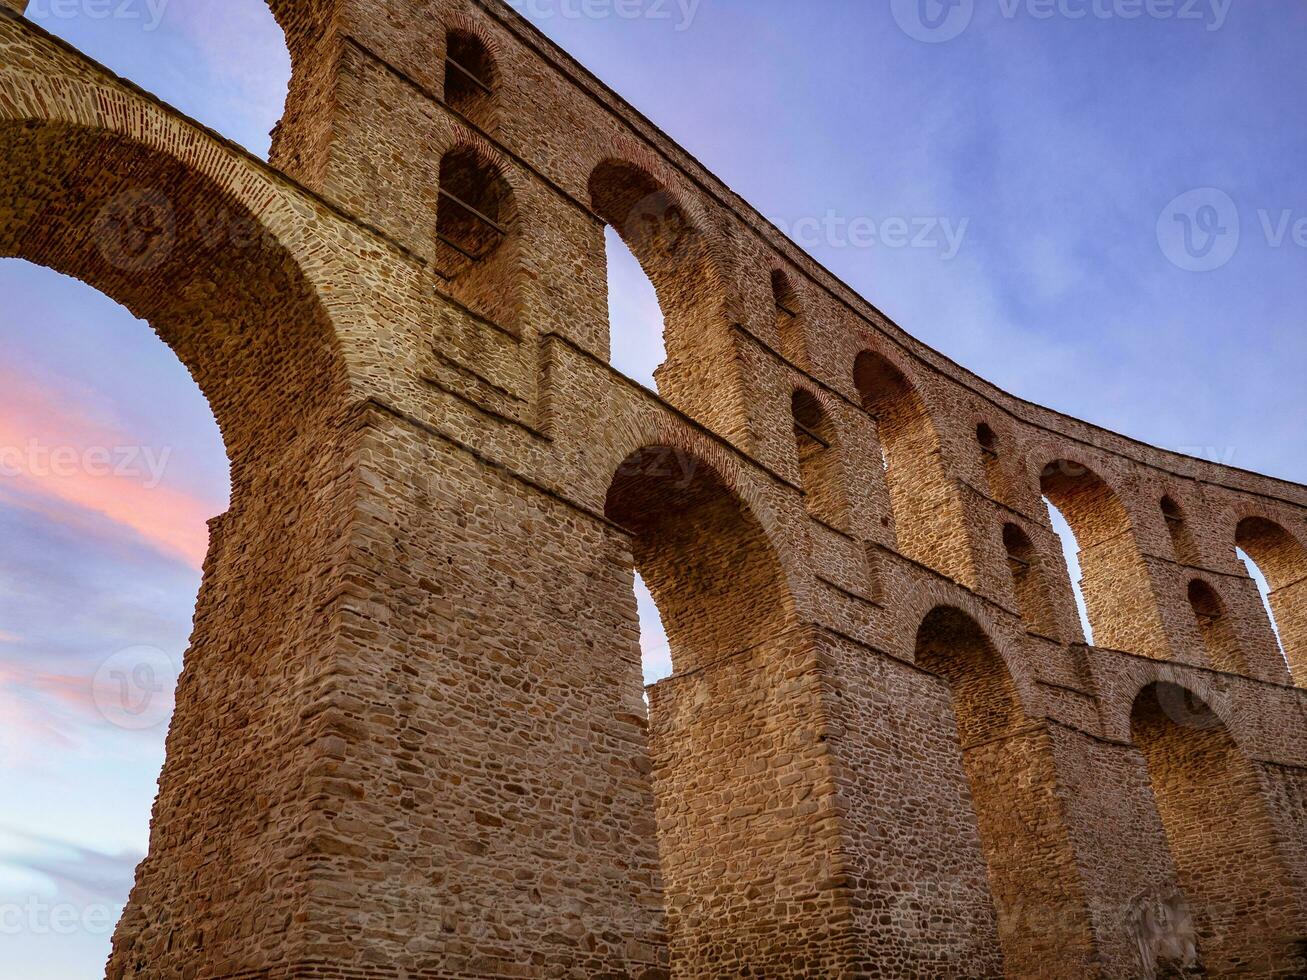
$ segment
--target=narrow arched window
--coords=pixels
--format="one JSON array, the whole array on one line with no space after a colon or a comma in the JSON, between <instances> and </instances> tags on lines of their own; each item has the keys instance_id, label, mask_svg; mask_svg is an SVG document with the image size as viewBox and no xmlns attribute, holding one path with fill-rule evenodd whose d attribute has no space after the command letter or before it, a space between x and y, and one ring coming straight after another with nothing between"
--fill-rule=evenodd
<instances>
[{"instance_id":1,"label":"narrow arched window","mask_svg":"<svg viewBox=\"0 0 1307 980\"><path fill-rule=\"evenodd\" d=\"M1003 471L998 437L994 431L987 423L980 422L976 430L976 440L979 447L982 465L986 475L990 496L997 501L1005 501L1007 497L1007 487Z\"/></svg>"},{"instance_id":2,"label":"narrow arched window","mask_svg":"<svg viewBox=\"0 0 1307 980\"><path fill-rule=\"evenodd\" d=\"M436 224L437 269L456 298L478 314L505 326L514 325L516 318L517 275L507 246L515 216L514 199L508 182L498 167L470 148L460 148L451 151L442 159Z\"/></svg>"},{"instance_id":3,"label":"narrow arched window","mask_svg":"<svg viewBox=\"0 0 1307 980\"><path fill-rule=\"evenodd\" d=\"M1056 622L1049 593L1045 582L1042 564L1030 538L1019 526L1009 523L1003 528L1003 539L1012 581L1022 616L1028 630L1041 635L1056 638Z\"/></svg>"},{"instance_id":4,"label":"narrow arched window","mask_svg":"<svg viewBox=\"0 0 1307 980\"><path fill-rule=\"evenodd\" d=\"M490 129L494 122L494 90L496 75L494 63L484 43L474 35L466 31L454 30L447 35L445 70L445 101L447 105L482 129Z\"/></svg>"},{"instance_id":5,"label":"narrow arched window","mask_svg":"<svg viewBox=\"0 0 1307 980\"><path fill-rule=\"evenodd\" d=\"M1188 586L1188 598L1211 666L1219 670L1235 673L1245 673L1247 668L1232 621L1228 617L1223 603L1213 588L1206 582L1195 578Z\"/></svg>"},{"instance_id":6,"label":"narrow arched window","mask_svg":"<svg viewBox=\"0 0 1307 980\"><path fill-rule=\"evenodd\" d=\"M1199 564L1198 551L1190 528L1180 507L1172 497L1165 496L1161 499L1160 507L1173 547L1176 559L1181 565L1194 566Z\"/></svg>"},{"instance_id":7,"label":"narrow arched window","mask_svg":"<svg viewBox=\"0 0 1307 980\"><path fill-rule=\"evenodd\" d=\"M808 511L815 517L827 523L842 527L847 517L847 502L843 487L842 468L833 425L815 397L806 391L796 390L792 397L792 412L802 486Z\"/></svg>"},{"instance_id":8,"label":"narrow arched window","mask_svg":"<svg viewBox=\"0 0 1307 980\"><path fill-rule=\"evenodd\" d=\"M774 270L771 277L772 295L782 355L790 362L806 370L808 366L808 356L802 312L797 294L794 290L786 273L780 270Z\"/></svg>"}]
</instances>

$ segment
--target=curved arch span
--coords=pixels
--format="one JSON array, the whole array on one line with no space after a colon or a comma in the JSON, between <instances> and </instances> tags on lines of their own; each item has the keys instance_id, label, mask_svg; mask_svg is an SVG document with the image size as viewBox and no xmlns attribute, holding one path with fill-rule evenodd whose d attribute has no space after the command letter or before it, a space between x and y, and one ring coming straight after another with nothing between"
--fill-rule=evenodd
<instances>
[{"instance_id":1,"label":"curved arch span","mask_svg":"<svg viewBox=\"0 0 1307 980\"><path fill-rule=\"evenodd\" d=\"M1131 715L1132 738L1145 757L1153 795L1175 865L1178 882L1192 912L1197 949L1209 976L1301 976L1307 972L1301 940L1303 924L1293 910L1297 907L1256 771L1216 712L1196 694L1174 683L1160 682L1146 686L1136 698Z\"/></svg>"},{"instance_id":2,"label":"curved arch span","mask_svg":"<svg viewBox=\"0 0 1307 980\"><path fill-rule=\"evenodd\" d=\"M632 532L632 557L659 609L666 629L675 673L683 673L765 643L792 625L793 606L779 561L759 521L712 467L690 453L666 446L648 446L631 454L618 468L609 489L605 507L606 517Z\"/></svg>"},{"instance_id":3,"label":"curved arch span","mask_svg":"<svg viewBox=\"0 0 1307 980\"><path fill-rule=\"evenodd\" d=\"M964 768L967 776L986 861L1007 971L1014 976L1091 975L1095 953L1087 902L1075 869L1075 856L1058 801L1058 778L1052 743L1044 726L1027 721L1013 677L985 631L968 615L953 607L938 607L925 618L917 634L916 664L948 682Z\"/></svg>"},{"instance_id":4,"label":"curved arch span","mask_svg":"<svg viewBox=\"0 0 1307 980\"><path fill-rule=\"evenodd\" d=\"M874 418L882 451L895 529L900 550L908 557L969 586L975 586L975 569L961 499L944 463L940 438L924 399L901 370L881 355L865 350L857 356L853 368L854 382L864 409Z\"/></svg>"},{"instance_id":5,"label":"curved arch span","mask_svg":"<svg viewBox=\"0 0 1307 980\"><path fill-rule=\"evenodd\" d=\"M1061 459L1048 464L1040 474L1040 488L1044 497L1064 515L1079 545L1083 595L1095 643L1106 647L1166 660L1171 655L1150 573L1138 548L1130 515L1116 491L1094 470L1074 460Z\"/></svg>"},{"instance_id":6,"label":"curved arch span","mask_svg":"<svg viewBox=\"0 0 1307 980\"><path fill-rule=\"evenodd\" d=\"M1236 547L1250 558L1265 577L1269 590L1267 601L1275 630L1278 634L1283 653L1296 686L1307 688L1307 548L1281 525L1267 518L1253 516L1244 518L1236 527Z\"/></svg>"},{"instance_id":7,"label":"curved arch span","mask_svg":"<svg viewBox=\"0 0 1307 980\"><path fill-rule=\"evenodd\" d=\"M115 937L110 973L165 948L171 933L177 940L163 956L178 968L198 941L195 923L173 913L205 905L199 896L226 895L208 907L205 928L236 935L246 910L226 886L232 868L204 861L204 848L259 851L279 862L294 863L288 842L244 823L258 800L272 807L288 792L273 757L292 751L274 733L297 727L290 704L250 704L242 693L309 667L330 645L314 596L334 579L326 548L343 524L339 508L348 504L327 491L344 466L329 439L347 405L347 377L333 326L312 284L280 238L241 199L178 158L114 132L40 120L0 121L0 186L5 187L5 220L0 223L0 256L23 259L83 281L148 322L192 374L215 415L231 465L232 509L215 523L157 798L150 849ZM234 767L239 751L247 778L208 799L197 817L190 791L208 768ZM182 888L163 879L162 869L189 865L199 869ZM238 720L246 739L215 730L216 719ZM190 834L159 836L159 827L176 827L184 818ZM256 760L247 747L261 743L270 757ZM213 955L236 954L219 943Z\"/></svg>"}]
</instances>

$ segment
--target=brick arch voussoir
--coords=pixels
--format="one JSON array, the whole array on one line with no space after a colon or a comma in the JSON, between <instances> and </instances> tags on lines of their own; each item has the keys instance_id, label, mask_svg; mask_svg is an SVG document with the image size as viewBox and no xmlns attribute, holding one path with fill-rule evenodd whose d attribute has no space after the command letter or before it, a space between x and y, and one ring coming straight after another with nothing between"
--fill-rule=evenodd
<instances>
[{"instance_id":1,"label":"brick arch voussoir","mask_svg":"<svg viewBox=\"0 0 1307 980\"><path fill-rule=\"evenodd\" d=\"M603 455L596 461L596 471L605 475L598 489L597 503L600 509L619 469L626 461L645 449L664 448L682 454L696 465L706 466L727 492L738 500L746 516L757 523L765 541L781 568L789 594L795 596L801 583L805 536L784 502L784 491L777 488L771 478L742 463L735 453L710 437L669 420L658 418L613 425L608 431Z\"/></svg>"},{"instance_id":2,"label":"brick arch voussoir","mask_svg":"<svg viewBox=\"0 0 1307 980\"><path fill-rule=\"evenodd\" d=\"M924 623L937 610L955 610L974 622L989 644L1011 679L1020 710L1025 718L1038 719L1047 715L1047 706L1036 680L1035 672L1022 655L1019 641L990 606L973 594L944 583L931 581L911 590L910 600L899 609L899 620L903 628L896 631L903 645L897 655L915 664L917 638Z\"/></svg>"},{"instance_id":3,"label":"brick arch voussoir","mask_svg":"<svg viewBox=\"0 0 1307 980\"><path fill-rule=\"evenodd\" d=\"M1247 519L1260 519L1279 526L1300 549L1307 556L1307 517L1285 506L1260 499L1238 496L1219 512L1218 532L1222 540L1228 543L1232 552L1235 546L1239 525Z\"/></svg>"},{"instance_id":4,"label":"brick arch voussoir","mask_svg":"<svg viewBox=\"0 0 1307 980\"><path fill-rule=\"evenodd\" d=\"M268 175L236 149L167 108L124 88L43 74L0 70L0 124L59 125L126 140L174 161L209 182L234 205L255 216L266 232L291 254L308 275L313 272L311 233L303 216L303 209Z\"/></svg>"},{"instance_id":5,"label":"brick arch voussoir","mask_svg":"<svg viewBox=\"0 0 1307 980\"><path fill-rule=\"evenodd\" d=\"M860 402L860 393L855 381L857 361L865 354L884 361L900 374L912 396L919 401L937 448L943 451L945 427L948 421L947 414L939 407L937 396L930 383L931 371L878 338L866 338L854 348L853 356L847 369L854 400ZM940 461L947 474L952 474L952 461L941 454Z\"/></svg>"},{"instance_id":6,"label":"brick arch voussoir","mask_svg":"<svg viewBox=\"0 0 1307 980\"><path fill-rule=\"evenodd\" d=\"M483 24L462 10L453 10L445 15L438 28L442 52L448 33L457 32L473 37L481 44L492 61L499 76L503 77L505 73L505 62L508 52L497 36L492 32L486 30Z\"/></svg>"},{"instance_id":7,"label":"brick arch voussoir","mask_svg":"<svg viewBox=\"0 0 1307 980\"><path fill-rule=\"evenodd\" d=\"M844 403L824 388L812 383L805 378L790 378L791 383L784 391L788 410L788 400L792 398L795 392L803 392L815 401L834 432L837 443L842 446L845 444L844 440L850 435L844 422Z\"/></svg>"},{"instance_id":8,"label":"brick arch voussoir","mask_svg":"<svg viewBox=\"0 0 1307 980\"><path fill-rule=\"evenodd\" d=\"M1098 686L1105 737L1133 745L1132 718L1139 699L1148 688L1161 684L1170 685L1187 692L1189 696L1202 702L1219 720L1242 753L1246 755L1240 720L1239 692L1221 675L1169 661L1157 661L1138 658L1114 657L1111 671L1098 673Z\"/></svg>"},{"instance_id":9,"label":"brick arch voussoir","mask_svg":"<svg viewBox=\"0 0 1307 980\"><path fill-rule=\"evenodd\" d=\"M493 170L507 184L510 195L511 213L508 219L510 233L519 238L528 237L540 231L535 223L536 213L532 197L537 188L524 171L488 140L477 133L460 126L450 132L450 139L439 151L437 159L441 160L453 153L468 152L480 164ZM520 270L526 257L518 254L514 266Z\"/></svg>"},{"instance_id":10,"label":"brick arch voussoir","mask_svg":"<svg viewBox=\"0 0 1307 980\"><path fill-rule=\"evenodd\" d=\"M281 444L293 433L295 403L318 414L344 410L350 383L340 324L350 318L346 304L336 303L336 317L330 312L319 284L329 278L331 261L305 215L309 208L253 161L153 101L109 83L97 84L27 71L0 71L0 144L5 148L6 216L0 236L0 255L25 259L86 282L147 321L190 371L213 408L232 464L233 500L239 500L248 475L262 468L260 445ZM124 262L105 232L119 204L144 201L172 230L156 266L133 272L136 256ZM216 325L226 306L245 315L245 340L224 345ZM314 388L320 395L315 405L269 383L284 380ZM276 331L260 321L274 315L265 301L274 296L282 306L287 329ZM112 165L93 170L80 165L91 154L131 165L120 174ZM252 340L264 343L273 358L261 360L249 347ZM24 167L22 154L41 153L40 165ZM153 284L150 275L169 277L167 289ZM220 284L240 283L239 296ZM174 271L185 271L184 281L170 278Z\"/></svg>"},{"instance_id":11,"label":"brick arch voussoir","mask_svg":"<svg viewBox=\"0 0 1307 980\"><path fill-rule=\"evenodd\" d=\"M713 311L724 318L739 319L737 307L741 308L729 271L734 265L734 249L720 234L700 195L685 187L685 179L657 153L633 139L624 136L617 138L613 145L597 147L579 170L585 177L587 185L582 191L583 200L590 200L589 183L600 169L609 166L630 167L668 196L682 212L693 229L702 252L700 274L705 277L710 294L716 298L720 309Z\"/></svg>"}]
</instances>

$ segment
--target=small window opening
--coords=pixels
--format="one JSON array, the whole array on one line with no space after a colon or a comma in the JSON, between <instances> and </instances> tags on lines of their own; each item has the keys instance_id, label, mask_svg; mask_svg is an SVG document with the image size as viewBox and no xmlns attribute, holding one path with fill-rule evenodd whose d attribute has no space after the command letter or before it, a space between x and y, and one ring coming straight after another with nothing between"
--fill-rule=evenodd
<instances>
[{"instance_id":1,"label":"small window opening","mask_svg":"<svg viewBox=\"0 0 1307 980\"><path fill-rule=\"evenodd\" d=\"M771 277L772 290L782 354L790 362L804 369L808 368L806 344L802 319L802 313L797 296L786 273L780 270L774 270Z\"/></svg>"},{"instance_id":2,"label":"small window opening","mask_svg":"<svg viewBox=\"0 0 1307 980\"><path fill-rule=\"evenodd\" d=\"M445 101L447 105L483 129L491 127L494 101L494 69L493 62L483 43L472 34L462 31L453 31L448 35L446 60Z\"/></svg>"},{"instance_id":3,"label":"small window opening","mask_svg":"<svg viewBox=\"0 0 1307 980\"><path fill-rule=\"evenodd\" d=\"M509 193L507 183L494 167L482 161L471 151L453 151L441 163L437 228L437 239L467 261L480 262L494 252L509 234L501 219Z\"/></svg>"},{"instance_id":4,"label":"small window opening","mask_svg":"<svg viewBox=\"0 0 1307 980\"><path fill-rule=\"evenodd\" d=\"M796 390L792 397L792 412L802 487L809 513L828 524L842 525L847 517L847 504L843 488L842 470L833 425L815 397L803 390Z\"/></svg>"},{"instance_id":5,"label":"small window opening","mask_svg":"<svg viewBox=\"0 0 1307 980\"><path fill-rule=\"evenodd\" d=\"M1188 597L1211 667L1231 673L1244 673L1247 669L1234 625L1226 616L1224 605L1213 588L1204 581L1194 580L1188 585Z\"/></svg>"},{"instance_id":6,"label":"small window opening","mask_svg":"<svg viewBox=\"0 0 1307 980\"><path fill-rule=\"evenodd\" d=\"M1194 566L1199 563L1197 549L1189 526L1179 506L1173 498L1166 496L1161 499L1160 507L1172 542L1176 560L1184 565Z\"/></svg>"}]
</instances>

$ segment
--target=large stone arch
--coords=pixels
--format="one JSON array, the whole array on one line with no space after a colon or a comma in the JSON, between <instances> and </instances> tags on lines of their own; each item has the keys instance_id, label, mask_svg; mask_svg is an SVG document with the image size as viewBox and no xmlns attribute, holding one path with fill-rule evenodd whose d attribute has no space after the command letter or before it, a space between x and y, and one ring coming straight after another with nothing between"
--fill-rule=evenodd
<instances>
[{"instance_id":1,"label":"large stone arch","mask_svg":"<svg viewBox=\"0 0 1307 980\"><path fill-rule=\"evenodd\" d=\"M656 442L631 453L613 475L604 515L629 533L631 563L639 569L659 607L671 646L674 675L649 689L650 740L659 842L673 976L703 976L754 970L807 969L822 976L848 952L822 944L841 914L835 893L797 902L788 885L813 867L829 867L834 859L817 813L829 813L835 791L809 753L823 729L820 686L811 635L799 621L780 557L752 508L705 458ZM749 929L728 928L721 915L725 908Z\"/></svg>"},{"instance_id":2,"label":"large stone arch","mask_svg":"<svg viewBox=\"0 0 1307 980\"><path fill-rule=\"evenodd\" d=\"M1300 976L1307 972L1307 953L1302 944L1304 926L1257 771L1219 714L1206 701L1181 684L1161 680L1142 687L1131 708L1131 737L1145 758L1153 795L1192 921L1192 928L1180 918L1177 934L1158 946L1174 958L1191 933L1208 975Z\"/></svg>"},{"instance_id":3,"label":"large stone arch","mask_svg":"<svg viewBox=\"0 0 1307 980\"><path fill-rule=\"evenodd\" d=\"M1265 516L1251 515L1242 517L1235 529L1235 545L1253 560L1266 578L1270 591L1269 600L1283 651L1295 684L1299 687L1307 687L1307 547L1280 523Z\"/></svg>"},{"instance_id":4,"label":"large stone arch","mask_svg":"<svg viewBox=\"0 0 1307 980\"><path fill-rule=\"evenodd\" d=\"M949 470L932 410L905 370L881 353L868 349L858 354L852 368L854 386L864 409L873 417L880 443L898 547L904 555L972 588L977 584L974 555L958 485Z\"/></svg>"},{"instance_id":5,"label":"large stone arch","mask_svg":"<svg viewBox=\"0 0 1307 980\"><path fill-rule=\"evenodd\" d=\"M80 70L69 58L32 47L0 75L0 256L24 259L81 280L147 321L190 371L214 411L232 467L231 510L211 523L210 546L153 818L150 848L115 936L110 976L123 976L147 963L152 970L179 973L214 958L252 969L287 959L297 938L292 927L277 948L254 948L239 938L248 905L230 884L270 862L286 870L286 887L267 897L267 913L287 915L301 902L308 870L297 864L304 838L256 815L296 805L307 753L296 700L259 697L258 692L295 687L307 698L326 674L333 626L323 608L339 583L330 557L348 519L349 501L339 480L347 465L335 437L349 402L349 380L335 326L297 255L304 223L285 194L250 161L126 89L57 75ZM27 43L26 27L0 21L0 45L8 57ZM43 72L29 69L49 53Z\"/></svg>"},{"instance_id":6,"label":"large stone arch","mask_svg":"<svg viewBox=\"0 0 1307 980\"><path fill-rule=\"evenodd\" d=\"M953 605L935 607L922 622L917 633L916 664L946 681L951 693L959 747L969 784L996 910L1007 975L1090 975L1094 970L1096 952L1087 898L1076 868L1075 854L1061 805L1054 745L1045 724L1027 717L1014 679L992 641L976 620Z\"/></svg>"},{"instance_id":7,"label":"large stone arch","mask_svg":"<svg viewBox=\"0 0 1307 980\"><path fill-rule=\"evenodd\" d=\"M663 317L666 361L653 371L659 391L666 399L723 434L741 433L746 424L740 380L733 371L721 377L723 354L730 341L728 312L731 290L727 284L723 260L704 214L681 194L647 153L604 157L592 168L586 190L593 211L618 233L654 287Z\"/></svg>"},{"instance_id":8,"label":"large stone arch","mask_svg":"<svg viewBox=\"0 0 1307 980\"><path fill-rule=\"evenodd\" d=\"M659 606L671 645L674 668L678 674L696 670L761 644L794 624L794 606L782 566L763 527L742 499L733 492L711 464L687 450L668 445L648 445L630 454L617 469L607 492L605 515L630 533L633 560Z\"/></svg>"},{"instance_id":9,"label":"large stone arch","mask_svg":"<svg viewBox=\"0 0 1307 980\"><path fill-rule=\"evenodd\" d=\"M1079 544L1083 592L1096 645L1168 660L1170 653L1160 614L1155 587L1135 537L1135 525L1118 491L1100 474L1082 462L1065 457L1046 464L1039 473L1040 492L1063 513Z\"/></svg>"},{"instance_id":10,"label":"large stone arch","mask_svg":"<svg viewBox=\"0 0 1307 980\"><path fill-rule=\"evenodd\" d=\"M314 287L289 251L252 207L183 161L117 132L61 122L0 120L0 181L5 191L0 255L25 259L86 282L149 323L189 370L213 408L232 463L236 499L284 449L304 436L305 409L341 401L348 383L333 328Z\"/></svg>"}]
</instances>

